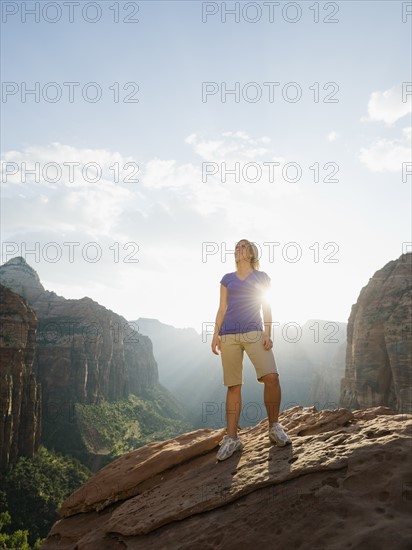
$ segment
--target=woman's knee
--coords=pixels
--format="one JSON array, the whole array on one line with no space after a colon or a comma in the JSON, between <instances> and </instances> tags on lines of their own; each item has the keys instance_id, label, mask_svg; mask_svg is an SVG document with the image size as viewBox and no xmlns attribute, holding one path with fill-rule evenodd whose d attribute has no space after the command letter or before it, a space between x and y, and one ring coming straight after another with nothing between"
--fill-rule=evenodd
<instances>
[{"instance_id":1,"label":"woman's knee","mask_svg":"<svg viewBox=\"0 0 412 550\"><path fill-rule=\"evenodd\" d=\"M269 373L261 377L261 381L266 384L266 383L273 384L279 384L279 377L278 373Z\"/></svg>"}]
</instances>

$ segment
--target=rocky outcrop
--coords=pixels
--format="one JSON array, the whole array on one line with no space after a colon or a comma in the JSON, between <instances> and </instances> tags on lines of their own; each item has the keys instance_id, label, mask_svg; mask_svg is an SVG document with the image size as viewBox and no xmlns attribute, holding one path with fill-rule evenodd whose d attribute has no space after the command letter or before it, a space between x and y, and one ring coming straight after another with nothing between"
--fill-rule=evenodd
<instances>
[{"instance_id":1,"label":"rocky outcrop","mask_svg":"<svg viewBox=\"0 0 412 550\"><path fill-rule=\"evenodd\" d=\"M10 288L24 298L29 303L39 302L44 294L45 290L36 271L21 257L14 257L0 267L0 280L3 285ZM58 296L54 293L49 293L56 297Z\"/></svg>"},{"instance_id":2,"label":"rocky outcrop","mask_svg":"<svg viewBox=\"0 0 412 550\"><path fill-rule=\"evenodd\" d=\"M0 283L0 352L1 356L0 377L0 470L6 470L8 466L14 464L19 456L31 457L38 448L40 441L40 430L41 390L34 373L35 339L37 320L34 312L23 298Z\"/></svg>"},{"instance_id":3,"label":"rocky outcrop","mask_svg":"<svg viewBox=\"0 0 412 550\"><path fill-rule=\"evenodd\" d=\"M167 441L153 443L124 455L99 471L65 501L59 511L62 519L55 523L41 549L137 549L141 550L206 548L227 550L254 547L259 541L259 548L287 548L340 550L345 547L406 550L412 543L410 524L411 477L410 454L412 435L412 415L400 415L385 407L353 411L342 409L317 411L314 407L297 406L283 412L279 417L292 440L292 445L283 448L273 447L267 436L267 420L239 432L245 448L222 463L216 462L216 451L224 430L198 430Z\"/></svg>"},{"instance_id":4,"label":"rocky outcrop","mask_svg":"<svg viewBox=\"0 0 412 550\"><path fill-rule=\"evenodd\" d=\"M44 289L35 270L30 267L21 256L10 260L0 267L0 282L17 292L27 300L35 312L39 321L36 337L36 353L35 360L37 376L42 385L44 403L49 409L52 403L61 408L66 404L75 402L91 404L99 404L103 399L114 400L124 398L130 393L140 394L145 388L153 388L158 382L157 364L153 358L151 339L136 332L124 318L87 297L78 300L66 299Z\"/></svg>"},{"instance_id":5,"label":"rocky outcrop","mask_svg":"<svg viewBox=\"0 0 412 550\"><path fill-rule=\"evenodd\" d=\"M357 303L352 306L347 329L347 343L345 375L341 383L341 406L360 408L382 405L391 407L397 411L412 413L412 253L401 255L397 260L391 261L375 273L366 286L362 288Z\"/></svg>"}]
</instances>

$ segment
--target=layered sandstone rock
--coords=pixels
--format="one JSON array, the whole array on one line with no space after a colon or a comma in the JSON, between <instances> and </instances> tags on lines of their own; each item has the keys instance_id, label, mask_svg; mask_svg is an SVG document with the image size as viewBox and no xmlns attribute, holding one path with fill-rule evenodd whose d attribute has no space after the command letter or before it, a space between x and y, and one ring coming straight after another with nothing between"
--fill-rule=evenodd
<instances>
[{"instance_id":1,"label":"layered sandstone rock","mask_svg":"<svg viewBox=\"0 0 412 550\"><path fill-rule=\"evenodd\" d=\"M381 405L389 406L400 412L412 412L412 253L401 255L397 260L391 261L375 273L366 286L362 288L357 303L352 306L347 329L347 343L345 376L341 383L341 406L359 408Z\"/></svg>"},{"instance_id":2,"label":"layered sandstone rock","mask_svg":"<svg viewBox=\"0 0 412 550\"><path fill-rule=\"evenodd\" d=\"M41 549L140 549L230 549L254 547L258 543L260 549L287 548L339 550L343 548L385 550L390 547L405 550L411 546L410 512L412 483L410 457L412 437L412 415L400 415L385 407L353 411L342 409L318 411L314 408L297 406L283 412L279 418L292 439L292 445L281 448L273 446L268 440L266 419L255 426L239 432L245 448L222 463L216 462L216 452L224 431L203 429L170 440L151 444L127 454L100 470L64 502L59 511L62 517L51 530Z\"/></svg>"},{"instance_id":3,"label":"layered sandstone rock","mask_svg":"<svg viewBox=\"0 0 412 550\"><path fill-rule=\"evenodd\" d=\"M9 465L14 464L19 456L31 457L38 448L40 441L40 427L41 393L34 371L35 341L35 333L37 325L37 320L34 312L23 298L0 283L0 355L1 359L0 372L0 470L5 470Z\"/></svg>"},{"instance_id":4,"label":"layered sandstone rock","mask_svg":"<svg viewBox=\"0 0 412 550\"><path fill-rule=\"evenodd\" d=\"M66 299L44 289L36 272L20 256L10 260L0 267L0 281L7 286L25 297L35 312L39 321L36 339L36 355L35 359L37 374L43 390L43 398L45 405L50 403L62 405L75 402L93 404L99 404L103 399L115 400L127 397L128 393L140 394L145 388L153 388L158 382L158 369L152 351L152 345L150 339L134 330L124 318L87 297L78 300Z\"/></svg>"}]
</instances>

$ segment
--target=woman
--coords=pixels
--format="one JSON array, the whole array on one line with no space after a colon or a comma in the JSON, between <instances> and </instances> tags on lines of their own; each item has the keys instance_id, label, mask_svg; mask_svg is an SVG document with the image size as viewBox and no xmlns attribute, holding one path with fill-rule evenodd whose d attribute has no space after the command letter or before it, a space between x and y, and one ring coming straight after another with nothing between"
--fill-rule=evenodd
<instances>
[{"instance_id":1,"label":"woman","mask_svg":"<svg viewBox=\"0 0 412 550\"><path fill-rule=\"evenodd\" d=\"M277 369L272 349L273 343L270 337L272 321L271 309L264 295L270 287L270 278L265 272L259 271L258 251L255 245L244 238L236 244L235 251L236 271L224 275L220 282L220 303L215 322L215 329L212 342L212 352L218 356L218 349L221 353L224 383L227 387L226 408L227 433L220 444L216 459L224 460L230 457L235 451L243 449L243 445L237 435L238 424L241 407L241 391L243 367L243 352L246 352L255 368L258 381L264 384L264 401L268 416L270 440L277 445L284 446L291 442L278 421L281 396L281 391ZM261 307L263 311L263 322L262 324Z\"/></svg>"}]
</instances>

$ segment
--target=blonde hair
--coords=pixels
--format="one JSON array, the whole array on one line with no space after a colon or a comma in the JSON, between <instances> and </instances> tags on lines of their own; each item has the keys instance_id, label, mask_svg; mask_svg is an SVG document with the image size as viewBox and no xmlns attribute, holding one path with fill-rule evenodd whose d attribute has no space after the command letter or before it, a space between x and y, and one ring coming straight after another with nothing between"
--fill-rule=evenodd
<instances>
[{"instance_id":1,"label":"blonde hair","mask_svg":"<svg viewBox=\"0 0 412 550\"><path fill-rule=\"evenodd\" d=\"M252 254L252 256L250 259L250 264L253 270L259 270L260 265L259 262L259 252L255 244L252 242L246 239L241 239L235 244L238 244L242 242L246 244L249 250Z\"/></svg>"}]
</instances>

